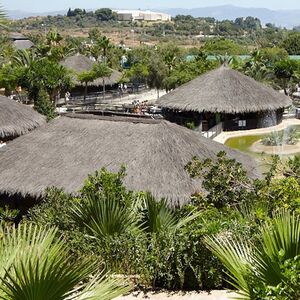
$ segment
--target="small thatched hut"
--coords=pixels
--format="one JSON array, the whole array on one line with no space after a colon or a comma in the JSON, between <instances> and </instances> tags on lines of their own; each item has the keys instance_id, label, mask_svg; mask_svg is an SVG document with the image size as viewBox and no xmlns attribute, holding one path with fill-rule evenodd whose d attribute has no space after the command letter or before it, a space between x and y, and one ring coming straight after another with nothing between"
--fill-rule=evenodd
<instances>
[{"instance_id":1,"label":"small thatched hut","mask_svg":"<svg viewBox=\"0 0 300 300\"><path fill-rule=\"evenodd\" d=\"M78 94L83 94L84 88L81 82L77 80L76 74L77 75L81 73L91 71L95 62L83 55L78 54L68 57L60 63L62 65L74 73L75 88L72 91L73 93ZM122 77L122 73L112 69L112 73L110 77L100 78L97 79L92 82L88 83L90 93L91 92L99 92L99 87L103 87L103 82L107 90L108 89L112 89L117 88L119 82Z\"/></svg>"},{"instance_id":2,"label":"small thatched hut","mask_svg":"<svg viewBox=\"0 0 300 300\"><path fill-rule=\"evenodd\" d=\"M18 50L30 49L30 48L34 46L34 44L26 37L20 34L16 33L12 33L9 37L12 42L13 46Z\"/></svg>"},{"instance_id":3,"label":"small thatched hut","mask_svg":"<svg viewBox=\"0 0 300 300\"><path fill-rule=\"evenodd\" d=\"M230 157L236 159L243 164L251 177L258 177L257 165L251 158L240 152L230 149L223 145L203 137L190 130L164 120L141 119L118 117L109 117L85 115L71 115L59 118L25 136L19 138L12 142L6 150L0 153L0 195L40 197L46 187L53 186L63 188L69 192L76 192L82 187L84 179L90 174L104 167L111 171L118 171L123 163L127 168L127 174L125 182L129 189L136 190L150 191L157 197L166 197L172 203L181 205L189 201L191 195L202 188L197 180L192 180L184 169L185 165L196 155L202 159L209 158L215 158L218 151L226 151Z\"/></svg>"},{"instance_id":4,"label":"small thatched hut","mask_svg":"<svg viewBox=\"0 0 300 300\"><path fill-rule=\"evenodd\" d=\"M290 98L276 91L270 87L255 80L237 71L231 69L225 66L219 68L206 73L163 96L158 100L158 104L164 108L166 117L180 123L195 121L201 131L206 131L221 122L224 129L229 130L250 129L275 125L282 120L283 109L292 104Z\"/></svg>"},{"instance_id":5,"label":"small thatched hut","mask_svg":"<svg viewBox=\"0 0 300 300\"><path fill-rule=\"evenodd\" d=\"M0 140L4 141L9 140L29 132L33 129L40 126L46 122L45 118L30 107L16 102L7 98L8 97L0 96Z\"/></svg>"}]
</instances>

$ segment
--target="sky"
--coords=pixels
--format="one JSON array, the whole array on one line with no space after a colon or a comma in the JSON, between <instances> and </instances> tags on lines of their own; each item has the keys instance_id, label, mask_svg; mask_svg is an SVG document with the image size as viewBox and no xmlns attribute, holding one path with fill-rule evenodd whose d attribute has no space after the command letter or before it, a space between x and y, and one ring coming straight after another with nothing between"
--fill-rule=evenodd
<instances>
[{"instance_id":1,"label":"sky","mask_svg":"<svg viewBox=\"0 0 300 300\"><path fill-rule=\"evenodd\" d=\"M233 5L247 7L262 7L272 9L300 9L300 1L298 0L253 0L184 0L186 1L178 0L126 0L128 1L116 0L40 0L42 1L34 0L0 0L3 7L7 10L21 10L31 12L43 12L52 11L67 10L69 7L74 8L78 7L82 8L91 9L103 7L118 8L152 9L159 8L191 8L222 5Z\"/></svg>"}]
</instances>

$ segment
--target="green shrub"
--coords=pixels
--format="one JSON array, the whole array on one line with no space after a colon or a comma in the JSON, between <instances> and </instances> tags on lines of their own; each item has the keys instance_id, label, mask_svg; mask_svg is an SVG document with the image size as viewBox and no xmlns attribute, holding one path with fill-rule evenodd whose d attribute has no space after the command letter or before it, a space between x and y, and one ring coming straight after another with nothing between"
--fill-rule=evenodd
<instances>
[{"instance_id":1,"label":"green shrub","mask_svg":"<svg viewBox=\"0 0 300 300\"><path fill-rule=\"evenodd\" d=\"M41 114L45 115L48 121L56 117L57 115L55 109L50 100L50 98L47 92L43 90L40 90L34 103L34 109Z\"/></svg>"}]
</instances>

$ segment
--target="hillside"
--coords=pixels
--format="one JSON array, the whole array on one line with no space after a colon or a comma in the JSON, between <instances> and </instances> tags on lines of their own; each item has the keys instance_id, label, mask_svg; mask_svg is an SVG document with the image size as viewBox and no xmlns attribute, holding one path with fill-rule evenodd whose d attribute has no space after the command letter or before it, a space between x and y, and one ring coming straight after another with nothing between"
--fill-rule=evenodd
<instances>
[{"instance_id":1,"label":"hillside","mask_svg":"<svg viewBox=\"0 0 300 300\"><path fill-rule=\"evenodd\" d=\"M251 16L259 18L264 24L268 23L272 23L278 26L286 27L291 28L300 24L300 10L274 10L263 8L246 8L235 6L227 5L222 6L217 6L197 8L189 9L177 8L173 8L155 9L159 11L165 12L174 16L179 15L191 15L195 17L213 17L218 20L222 20L226 19L233 20L238 17L244 17ZM13 19L20 19L32 16L62 15L66 14L67 10L65 11L43 12L39 13L26 12L18 10L8 11L9 17Z\"/></svg>"}]
</instances>

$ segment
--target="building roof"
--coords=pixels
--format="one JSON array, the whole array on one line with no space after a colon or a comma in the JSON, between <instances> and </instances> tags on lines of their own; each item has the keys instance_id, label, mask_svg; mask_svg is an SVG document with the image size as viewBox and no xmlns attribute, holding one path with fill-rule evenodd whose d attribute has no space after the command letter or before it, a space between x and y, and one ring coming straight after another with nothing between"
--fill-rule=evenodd
<instances>
[{"instance_id":1,"label":"building roof","mask_svg":"<svg viewBox=\"0 0 300 300\"><path fill-rule=\"evenodd\" d=\"M107 117L88 115L75 115L60 117L37 129L32 132L13 141L4 150L0 150L0 194L41 196L46 187L53 186L63 188L68 192L76 192L81 188L87 176L104 167L111 171L118 171L123 163L127 168L126 185L129 189L137 191L149 191L157 197L166 197L170 203L182 205L190 200L190 195L202 189L199 181L192 180L184 169L185 166L195 155L202 159L209 158L214 158L219 151L226 151L229 157L236 159L244 164L249 176L254 177L259 176L256 163L247 155L206 138L188 129L164 120L138 119L119 117Z\"/></svg>"},{"instance_id":2,"label":"building roof","mask_svg":"<svg viewBox=\"0 0 300 300\"><path fill-rule=\"evenodd\" d=\"M34 44L29 40L20 40L22 39L13 41L13 46L18 50L30 49L30 48L34 46Z\"/></svg>"},{"instance_id":3,"label":"building roof","mask_svg":"<svg viewBox=\"0 0 300 300\"><path fill-rule=\"evenodd\" d=\"M244 113L262 111L270 111L292 105L290 98L276 91L272 88L253 79L239 72L222 65L220 68L210 71L183 85L163 96L158 100L158 104L165 108L176 109L187 111L229 113Z\"/></svg>"},{"instance_id":4,"label":"building roof","mask_svg":"<svg viewBox=\"0 0 300 300\"><path fill-rule=\"evenodd\" d=\"M45 118L30 107L23 104L18 103L15 101L3 96L0 96L0 138L4 139L9 138L16 137L24 134L35 128L40 126L46 122Z\"/></svg>"},{"instance_id":5,"label":"building roof","mask_svg":"<svg viewBox=\"0 0 300 300\"><path fill-rule=\"evenodd\" d=\"M65 60L61 62L61 66L62 65L76 74L81 74L79 73L91 71L95 62L88 58L88 57L78 54L66 58ZM105 85L113 85L119 82L122 77L122 73L112 69L112 73L110 77L106 77L104 78ZM102 86L103 84L103 80L104 79L100 78L98 79L97 79L92 82L88 83L89 86ZM77 85L81 85L81 83L76 79L78 78L74 78L75 81Z\"/></svg>"}]
</instances>

